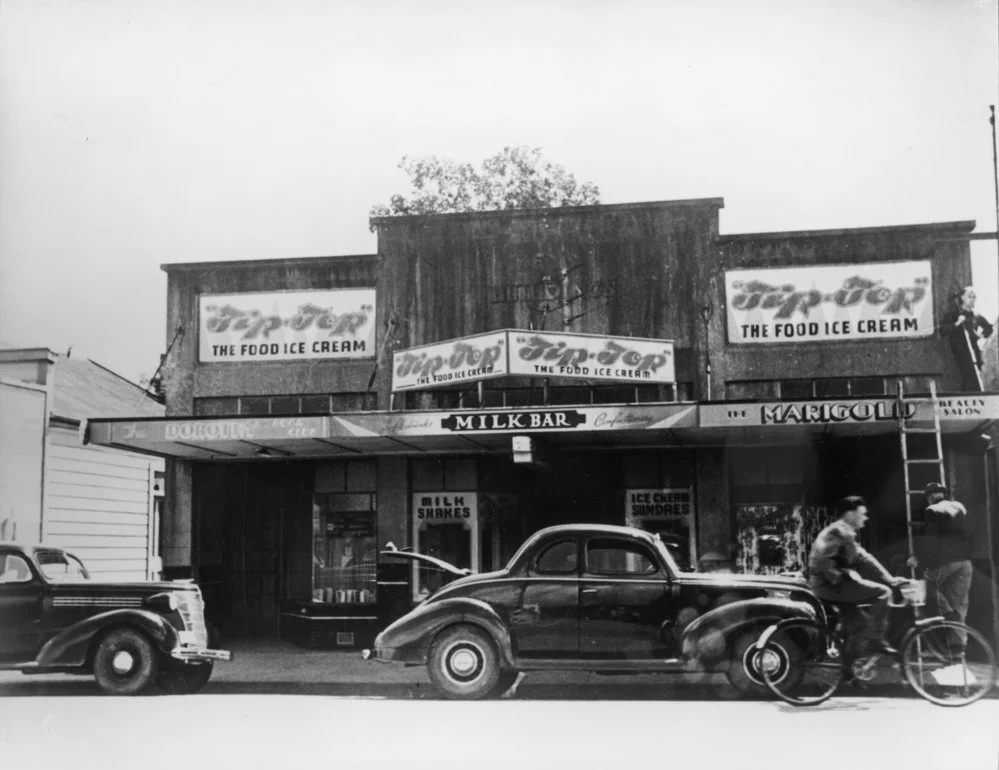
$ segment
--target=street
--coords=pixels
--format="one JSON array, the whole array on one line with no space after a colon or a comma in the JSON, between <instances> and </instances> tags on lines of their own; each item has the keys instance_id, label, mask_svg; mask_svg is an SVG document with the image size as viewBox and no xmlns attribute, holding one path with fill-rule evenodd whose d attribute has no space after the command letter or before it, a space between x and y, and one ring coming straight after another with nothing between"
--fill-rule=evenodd
<instances>
[{"instance_id":1,"label":"street","mask_svg":"<svg viewBox=\"0 0 999 770\"><path fill-rule=\"evenodd\" d=\"M963 709L942 709L915 699L853 697L836 699L816 709L798 709L771 702L711 700L510 700L464 703L437 700L266 694L213 695L208 692L197 696L130 699L83 695L5 697L0 702L0 754L5 768L102 768L138 765L145 768L208 767L272 768L298 765L349 768L465 768L534 767L621 768L636 760L659 760L662 767L706 768L891 768L994 770L999 758L999 701L987 700Z\"/></svg>"},{"instance_id":2,"label":"street","mask_svg":"<svg viewBox=\"0 0 999 770\"><path fill-rule=\"evenodd\" d=\"M916 699L892 682L863 693L848 689L819 708L798 709L775 702L739 699L721 675L603 677L585 673L547 672L526 676L512 699L462 703L443 700L432 691L423 668L403 668L364 662L356 652L309 650L274 640L233 641L234 661L219 665L204 692L196 695L117 698L101 695L92 677L59 676L27 677L14 672L0 673L0 755L3 769L130 767L137 759L144 768L209 767L269 768L304 762L311 766L350 768L455 768L532 767L618 768L636 760L660 760L663 767L718 768L895 768L994 770L999 764L999 700L990 698L966 708L944 709Z\"/></svg>"}]
</instances>

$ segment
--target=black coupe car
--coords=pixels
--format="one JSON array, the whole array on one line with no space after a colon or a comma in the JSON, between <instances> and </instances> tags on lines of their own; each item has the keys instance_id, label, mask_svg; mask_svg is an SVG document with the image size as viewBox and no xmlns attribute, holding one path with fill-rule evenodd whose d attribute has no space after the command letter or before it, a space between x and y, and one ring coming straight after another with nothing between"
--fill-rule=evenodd
<instances>
[{"instance_id":1,"label":"black coupe car","mask_svg":"<svg viewBox=\"0 0 999 770\"><path fill-rule=\"evenodd\" d=\"M682 572L659 536L636 528L604 525L564 525L546 528L529 537L502 571L473 575L430 558L402 551L389 552L401 557L426 561L438 569L450 569L453 580L382 631L364 656L375 661L427 666L429 677L441 694L454 699L473 699L499 695L511 687L520 672L560 669L607 673L725 671L732 684L743 693L766 693L758 665L793 676L794 641L788 641L777 656L762 662L753 646L760 633L777 619L796 616L813 617L823 609L801 578Z\"/></svg>"},{"instance_id":2,"label":"black coupe car","mask_svg":"<svg viewBox=\"0 0 999 770\"><path fill-rule=\"evenodd\" d=\"M0 542L0 670L18 670L25 674L67 673L93 675L104 692L116 695L137 695L155 683L168 693L192 693L209 682L215 660L230 660L230 652L213 648L216 638L204 621L204 604L199 586L190 581L114 583L93 580L81 561L72 554L53 546Z\"/></svg>"}]
</instances>

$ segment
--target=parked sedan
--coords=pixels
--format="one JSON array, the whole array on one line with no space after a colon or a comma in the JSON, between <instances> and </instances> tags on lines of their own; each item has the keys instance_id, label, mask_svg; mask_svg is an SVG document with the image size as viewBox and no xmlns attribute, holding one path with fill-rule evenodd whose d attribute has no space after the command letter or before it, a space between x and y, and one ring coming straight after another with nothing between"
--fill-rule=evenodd
<instances>
[{"instance_id":1,"label":"parked sedan","mask_svg":"<svg viewBox=\"0 0 999 770\"><path fill-rule=\"evenodd\" d=\"M138 695L154 684L169 693L193 693L208 683L215 661L231 659L229 651L212 648L216 639L204 621L204 604L200 588L191 581L116 583L92 580L81 560L58 547L0 542L0 670L15 670L27 674L69 673L93 676L103 691L113 695Z\"/></svg>"},{"instance_id":2,"label":"parked sedan","mask_svg":"<svg viewBox=\"0 0 999 770\"><path fill-rule=\"evenodd\" d=\"M562 525L542 530L529 537L503 570L476 575L451 567L451 581L377 635L373 650L364 650L364 657L381 662L426 666L432 683L446 698L473 699L499 695L513 685L518 673L543 670L579 670L610 674L644 672L725 671L733 686L747 694L767 692L758 667L764 664L776 671L771 676L794 675L794 643L789 640L765 661L758 661L754 644L761 631L781 617L815 617L822 607L800 578L681 572L660 536L636 528L602 525ZM447 569L439 560L394 550L396 556L417 560L425 559L437 569Z\"/></svg>"}]
</instances>

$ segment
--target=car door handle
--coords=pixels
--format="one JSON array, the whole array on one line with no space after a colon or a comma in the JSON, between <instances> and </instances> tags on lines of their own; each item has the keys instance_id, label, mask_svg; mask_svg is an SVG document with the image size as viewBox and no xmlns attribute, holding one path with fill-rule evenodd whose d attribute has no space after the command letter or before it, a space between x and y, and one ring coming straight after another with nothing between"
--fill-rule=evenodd
<instances>
[{"instance_id":1,"label":"car door handle","mask_svg":"<svg viewBox=\"0 0 999 770\"><path fill-rule=\"evenodd\" d=\"M580 590L582 595L592 595L598 593L599 589L597 588L584 588Z\"/></svg>"}]
</instances>

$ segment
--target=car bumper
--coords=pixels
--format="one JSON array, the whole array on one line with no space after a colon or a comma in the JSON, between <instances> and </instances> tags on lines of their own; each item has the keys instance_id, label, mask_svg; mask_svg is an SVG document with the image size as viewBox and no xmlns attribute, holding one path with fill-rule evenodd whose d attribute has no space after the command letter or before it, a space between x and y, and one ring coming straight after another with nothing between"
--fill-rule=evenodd
<instances>
[{"instance_id":1,"label":"car bumper","mask_svg":"<svg viewBox=\"0 0 999 770\"><path fill-rule=\"evenodd\" d=\"M427 660L427 653L409 648L391 648L376 645L373 649L363 649L361 653L363 659L380 663L399 663L411 665L425 664Z\"/></svg>"},{"instance_id":2,"label":"car bumper","mask_svg":"<svg viewBox=\"0 0 999 770\"><path fill-rule=\"evenodd\" d=\"M209 661L228 661L232 660L232 652L225 650L177 648L171 652L171 657L175 659L190 663L195 663Z\"/></svg>"}]
</instances>

